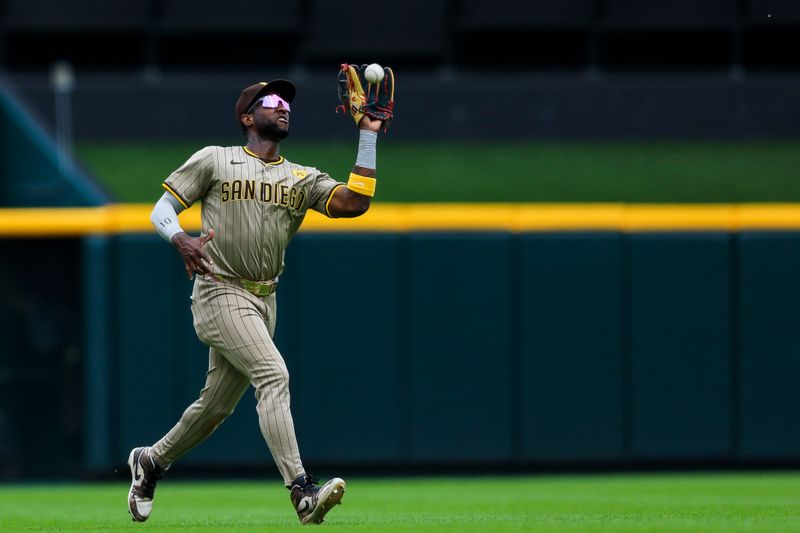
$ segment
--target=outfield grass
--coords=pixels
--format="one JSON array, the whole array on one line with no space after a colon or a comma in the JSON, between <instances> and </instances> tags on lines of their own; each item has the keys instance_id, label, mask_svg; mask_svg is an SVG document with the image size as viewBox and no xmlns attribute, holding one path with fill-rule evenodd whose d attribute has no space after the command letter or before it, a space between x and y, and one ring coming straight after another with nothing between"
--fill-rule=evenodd
<instances>
[{"instance_id":1,"label":"outfield grass","mask_svg":"<svg viewBox=\"0 0 800 533\"><path fill-rule=\"evenodd\" d=\"M779 532L800 530L800 473L745 474L555 476L494 478L350 479L344 504L331 511L324 527L343 531L408 532L425 531L448 532L496 531L677 532ZM107 484L48 486L0 486L0 531L46 530L73 531L104 531L132 529L143 531L271 531L295 529L300 526L290 505L287 491L274 483L235 482L187 483L166 480L161 484L151 520L144 524L131 523L125 509L126 484Z\"/></svg>"},{"instance_id":2,"label":"outfield grass","mask_svg":"<svg viewBox=\"0 0 800 533\"><path fill-rule=\"evenodd\" d=\"M680 203L727 202L800 202L800 142L656 143L536 143L529 142L448 144L444 143L406 144L388 139L380 141L378 160L379 187L376 202L676 202ZM203 143L154 143L150 144L81 144L76 148L79 159L119 201L151 203L161 194L160 182ZM355 159L355 143L313 143L289 140L281 153L290 160L322 169L344 181ZM234 139L218 144L233 144L241 141Z\"/></svg>"}]
</instances>

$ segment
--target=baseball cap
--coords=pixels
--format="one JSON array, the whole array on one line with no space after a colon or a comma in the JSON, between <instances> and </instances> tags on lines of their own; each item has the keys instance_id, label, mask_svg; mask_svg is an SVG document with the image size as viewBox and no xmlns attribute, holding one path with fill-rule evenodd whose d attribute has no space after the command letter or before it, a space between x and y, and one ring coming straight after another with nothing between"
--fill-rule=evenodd
<instances>
[{"instance_id":1,"label":"baseball cap","mask_svg":"<svg viewBox=\"0 0 800 533\"><path fill-rule=\"evenodd\" d=\"M236 123L240 125L240 119L241 115L246 113L253 103L260 97L267 93L276 93L289 103L293 101L296 93L296 89L293 83L287 80L280 79L268 82L260 82L249 86L242 90L235 106L235 114Z\"/></svg>"}]
</instances>

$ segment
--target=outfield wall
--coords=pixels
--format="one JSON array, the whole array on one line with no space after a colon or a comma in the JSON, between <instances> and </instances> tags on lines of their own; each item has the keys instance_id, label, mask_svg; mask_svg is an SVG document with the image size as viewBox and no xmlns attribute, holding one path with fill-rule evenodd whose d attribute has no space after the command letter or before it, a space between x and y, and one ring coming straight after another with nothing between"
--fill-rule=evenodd
<instances>
[{"instance_id":1,"label":"outfield wall","mask_svg":"<svg viewBox=\"0 0 800 533\"><path fill-rule=\"evenodd\" d=\"M800 218L797 206L585 206L582 218L568 206L550 206L551 216L535 220L523 216L532 206L478 206L460 224L452 211L450 232L437 227L436 210L415 205L416 215L396 215L394 227L312 219L289 248L279 291L277 342L290 368L293 409L302 451L307 464L354 466L585 464L638 465L666 461L682 464L799 463L800 324ZM174 250L153 234L129 230L81 235L78 252L82 304L75 314L83 325L80 358L83 365L82 469L103 473L124 460L131 447L155 441L173 424L203 386L207 350L194 336L189 308L191 285ZM181 461L187 465L272 465L258 428L252 394L247 393L236 413L203 445ZM119 209L92 222L127 229ZM478 220L490 210L499 221L480 230ZM376 206L375 221L389 215L393 206ZM628 226L610 227L612 212L621 218ZM332 233L316 230L317 224L337 227ZM5 244L48 241L4 240ZM190 209L187 228L197 222Z\"/></svg>"},{"instance_id":2,"label":"outfield wall","mask_svg":"<svg viewBox=\"0 0 800 533\"><path fill-rule=\"evenodd\" d=\"M558 233L468 233L300 235L291 247L279 295L279 344L292 374L293 409L305 459L312 463L450 463L536 461L566 462L668 460L797 459L800 433L796 412L800 398L799 323L800 233ZM190 289L175 253L156 237L128 235L110 238L104 254L95 242L87 254L104 256L115 303L103 310L108 330L104 364L116 368L104 381L110 403L86 405L96 418L106 420L106 435L91 426L90 465L100 467L124 456L131 447L159 438L194 398L203 383L207 350L195 339L188 307ZM238 413L208 444L186 459L187 464L269 462L259 433L250 396Z\"/></svg>"}]
</instances>

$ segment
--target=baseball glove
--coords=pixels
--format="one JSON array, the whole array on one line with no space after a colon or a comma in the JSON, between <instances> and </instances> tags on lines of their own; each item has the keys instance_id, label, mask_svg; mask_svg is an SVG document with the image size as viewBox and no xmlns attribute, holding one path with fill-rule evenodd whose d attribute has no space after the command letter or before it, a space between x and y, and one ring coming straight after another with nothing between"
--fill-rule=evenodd
<instances>
[{"instance_id":1,"label":"baseball glove","mask_svg":"<svg viewBox=\"0 0 800 533\"><path fill-rule=\"evenodd\" d=\"M388 67L384 67L384 78L376 84L371 84L366 81L364 73L367 65L356 66L344 63L341 67L338 78L338 93L341 104L336 111L349 112L358 125L364 114L375 120L383 120L383 131L385 132L393 118L394 94L394 75L392 69Z\"/></svg>"}]
</instances>

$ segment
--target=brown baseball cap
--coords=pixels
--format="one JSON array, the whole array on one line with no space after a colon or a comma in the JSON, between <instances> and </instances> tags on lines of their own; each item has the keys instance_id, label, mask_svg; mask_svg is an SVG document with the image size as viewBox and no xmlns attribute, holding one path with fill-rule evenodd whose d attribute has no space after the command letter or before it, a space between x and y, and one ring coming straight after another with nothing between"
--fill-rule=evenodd
<instances>
[{"instance_id":1,"label":"brown baseball cap","mask_svg":"<svg viewBox=\"0 0 800 533\"><path fill-rule=\"evenodd\" d=\"M241 115L245 114L255 101L260 97L268 93L275 93L288 102L291 103L295 97L296 89L293 83L287 80L280 79L268 82L260 82L243 89L235 105L236 123L241 124Z\"/></svg>"}]
</instances>

